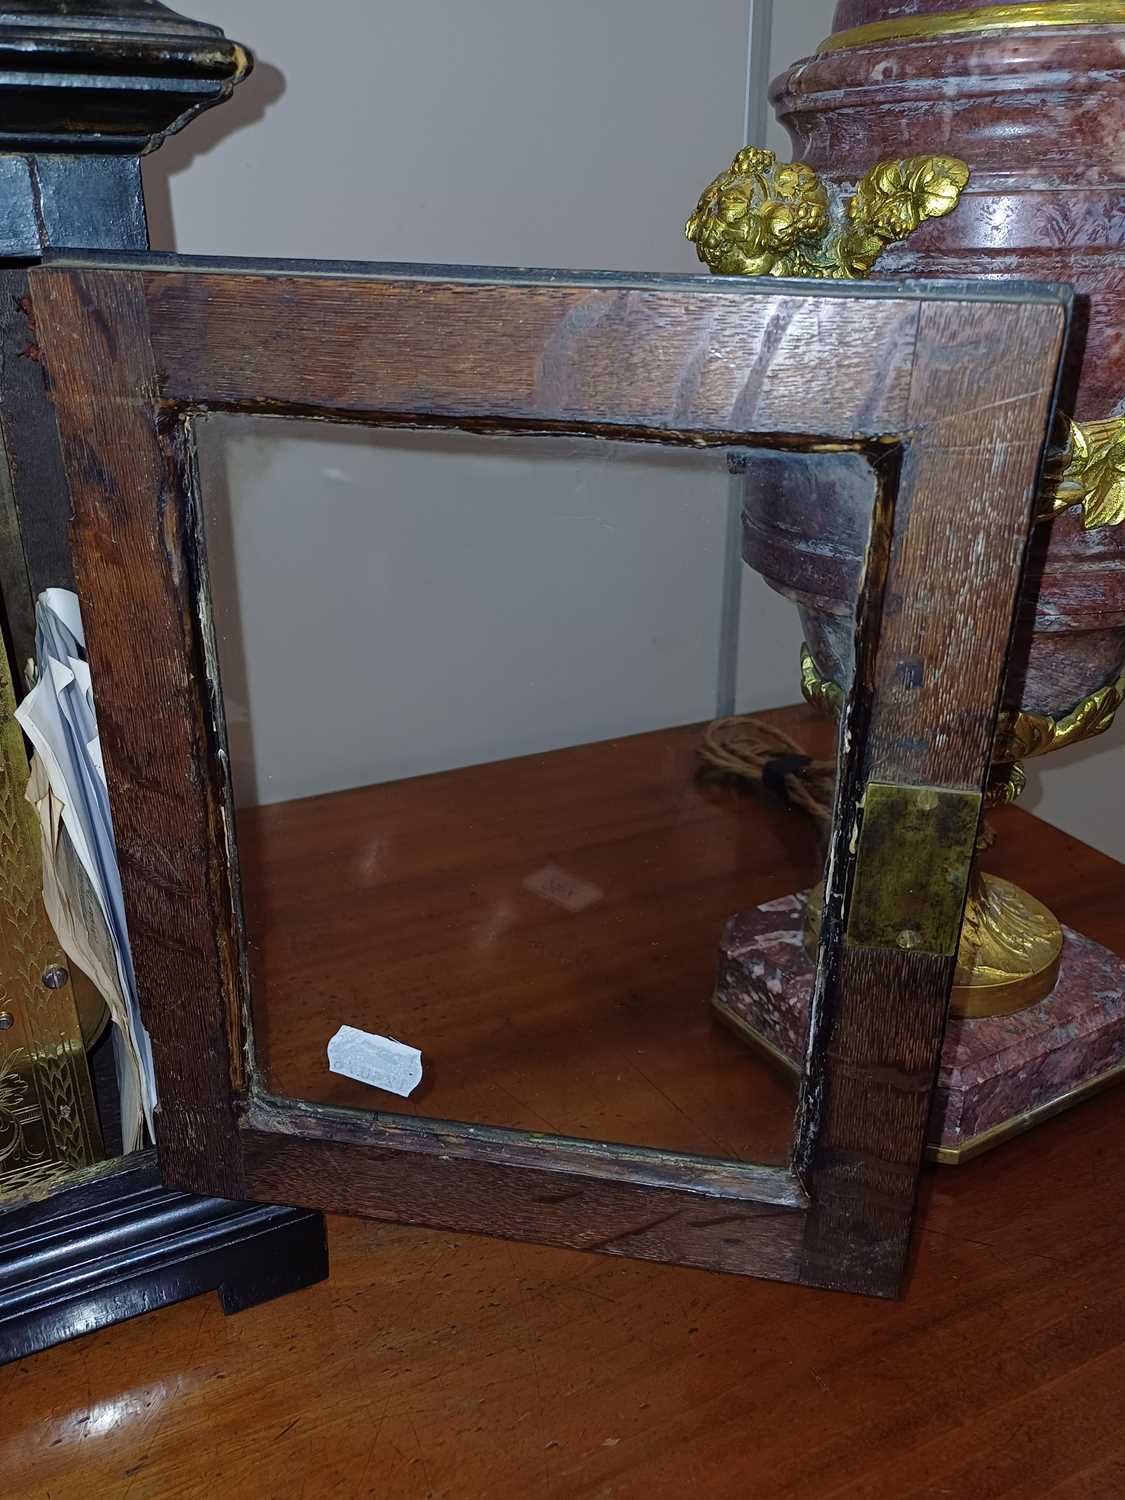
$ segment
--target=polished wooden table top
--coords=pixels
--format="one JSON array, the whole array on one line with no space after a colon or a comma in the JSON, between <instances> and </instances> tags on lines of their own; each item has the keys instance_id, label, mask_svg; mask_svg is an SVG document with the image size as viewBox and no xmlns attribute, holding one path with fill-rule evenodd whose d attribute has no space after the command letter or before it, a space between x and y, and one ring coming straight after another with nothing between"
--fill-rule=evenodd
<instances>
[{"instance_id":1,"label":"polished wooden table top","mask_svg":"<svg viewBox=\"0 0 1125 1500\"><path fill-rule=\"evenodd\" d=\"M914 1268L905 1300L891 1304L689 1270L359 1221L330 1220L332 1278L325 1284L226 1320L211 1296L87 1337L0 1372L0 1494L27 1500L153 1500L231 1492L242 1497L591 1497L895 1497L1109 1497L1125 1492L1125 1303L1119 1249L1125 1230L1125 1096L1112 1090L962 1168L927 1168ZM1112 861L1017 809L1000 813L988 867L1021 880L1070 924L1125 954L1125 872ZM815 865L812 831L802 815L743 797L736 814L755 830L741 841L753 901L804 884ZM630 1121L674 1132L664 1059L624 1075L602 1103ZM705 1093L715 1114L674 1124L686 1138L728 1123L737 1056L714 1042L719 1084ZM616 813L640 837L659 837L645 778L614 778ZM666 766L690 762L692 730L658 737ZM571 1097L540 1059L532 1081L539 1103ZM301 1052L276 1041L301 1023L296 1011L271 1040L282 1073ZM824 730L798 709L783 715L792 732L811 741ZM630 930L621 914L604 928L604 943L628 949ZM731 817L729 799L702 795L717 817ZM291 839L293 867L308 863L308 848ZM685 873L675 860L664 869L670 891Z\"/></svg>"}]
</instances>

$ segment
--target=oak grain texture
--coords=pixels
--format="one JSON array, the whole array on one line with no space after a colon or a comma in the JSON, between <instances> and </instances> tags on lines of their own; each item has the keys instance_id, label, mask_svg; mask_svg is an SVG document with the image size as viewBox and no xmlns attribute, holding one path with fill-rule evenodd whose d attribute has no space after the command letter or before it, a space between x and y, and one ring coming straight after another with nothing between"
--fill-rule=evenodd
<instances>
[{"instance_id":1,"label":"oak grain texture","mask_svg":"<svg viewBox=\"0 0 1125 1500\"><path fill-rule=\"evenodd\" d=\"M152 272L142 279L151 310L153 347L165 398L174 402L253 410L287 410L312 403L342 414L386 414L405 420L492 420L532 425L573 424L718 437L743 432L817 435L819 422L833 438L875 436L904 427L909 395L912 342L920 305L908 299L869 301L860 320L848 300L716 287L670 291L646 287L495 284L237 275Z\"/></svg>"},{"instance_id":2,"label":"oak grain texture","mask_svg":"<svg viewBox=\"0 0 1125 1500\"><path fill-rule=\"evenodd\" d=\"M209 1001L232 988L234 958L225 862L216 858L223 833L194 594L188 464L181 423L154 419L157 376L147 337L147 314L138 277L128 272L100 282L95 293L81 274L50 278L37 295L73 512L72 557L97 695L100 731L139 994L152 1042L161 1099L156 1131L165 1174L181 1188L239 1197L230 1033L223 1010Z\"/></svg>"},{"instance_id":3,"label":"oak grain texture","mask_svg":"<svg viewBox=\"0 0 1125 1500\"><path fill-rule=\"evenodd\" d=\"M924 1205L907 1299L892 1303L631 1260L353 1219L331 1218L332 1279L301 1294L225 1319L212 1298L181 1304L51 1350L4 1372L3 1490L24 1500L190 1500L220 1488L257 1500L292 1494L311 1500L466 1500L512 1494L548 1500L638 1500L695 1493L716 1500L928 1500L941 1488L983 1500L1107 1500L1125 1485L1125 1296L1120 1289L1120 1243L1125 1230L1125 1117L1115 1089L960 1168L923 1168ZM1066 921L1125 955L1121 866L1016 808L995 815L1000 839L985 857L989 868L1030 885ZM803 885L816 852L813 833L801 816L749 799L739 806L751 834L772 849L779 891ZM816 755L825 752L825 724L798 708L777 719ZM618 795L643 820L649 790L622 782ZM319 1040L318 1019L292 1007L310 1052ZM621 1086L637 1111L651 1089L634 1073ZM706 1120L709 1103L703 1084L680 1103ZM624 937L648 930L640 912ZM715 819L734 815L716 801Z\"/></svg>"},{"instance_id":4,"label":"oak grain texture","mask_svg":"<svg viewBox=\"0 0 1125 1500\"><path fill-rule=\"evenodd\" d=\"M807 1210L794 1204L764 1203L765 1187L741 1200L579 1172L505 1161L417 1152L408 1159L409 1194L403 1195L403 1156L377 1143L331 1141L248 1128L241 1133L247 1183L265 1198L397 1221L610 1254L681 1263L731 1273L788 1281L798 1279Z\"/></svg>"},{"instance_id":5,"label":"oak grain texture","mask_svg":"<svg viewBox=\"0 0 1125 1500\"><path fill-rule=\"evenodd\" d=\"M1065 330L1061 309L1028 305L998 321L995 309L979 308L971 318L951 305L926 304L920 316L908 425L918 436L907 451L902 523L896 526L883 605L883 635L874 684L877 700L865 770L871 780L980 790L1015 612L1014 582L1018 586L1058 367L1042 358L1050 345L1060 354Z\"/></svg>"},{"instance_id":6,"label":"oak grain texture","mask_svg":"<svg viewBox=\"0 0 1125 1500\"><path fill-rule=\"evenodd\" d=\"M1066 327L1063 309L1029 305L1008 316L983 306L971 320L953 305L927 304L921 311L911 388L909 442L900 471L877 499L857 619L856 664L847 704L826 886L824 918L795 1153L812 1201L801 1278L831 1287L893 1296L904 1273L929 1110L956 956L857 945L845 935L857 861L863 857L862 803L870 782L984 791L1046 429ZM1056 362L1042 359L1053 346Z\"/></svg>"},{"instance_id":7,"label":"oak grain texture","mask_svg":"<svg viewBox=\"0 0 1125 1500\"><path fill-rule=\"evenodd\" d=\"M543 1134L518 1134L477 1124L467 1133L455 1122L414 1118L381 1111L311 1108L305 1098L279 1099L255 1093L246 1104L243 1133L255 1136L258 1149L267 1153L271 1137L278 1147L298 1137L312 1147L330 1145L345 1148L341 1155L372 1147L385 1163L397 1154L420 1158L439 1158L444 1165L463 1163L546 1172L560 1178L579 1175L595 1183L666 1188L764 1208L807 1208L807 1199L800 1184L784 1165L764 1165L752 1160L700 1158L646 1145L616 1145L612 1155L601 1150L602 1140L549 1136L550 1151L543 1152ZM367 1104L386 1102L382 1094L367 1095ZM638 1026L634 1041L646 1040ZM498 1010L497 1018L501 1023L507 1018Z\"/></svg>"}]
</instances>

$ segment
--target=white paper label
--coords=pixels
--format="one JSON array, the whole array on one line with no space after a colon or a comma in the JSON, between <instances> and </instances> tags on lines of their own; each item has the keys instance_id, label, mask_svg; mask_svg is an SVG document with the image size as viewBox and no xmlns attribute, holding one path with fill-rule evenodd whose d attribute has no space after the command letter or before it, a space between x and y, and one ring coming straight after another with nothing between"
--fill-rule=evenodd
<instances>
[{"instance_id":1,"label":"white paper label","mask_svg":"<svg viewBox=\"0 0 1125 1500\"><path fill-rule=\"evenodd\" d=\"M344 1024L329 1041L327 1052L330 1071L407 1098L422 1079L421 1051L389 1038Z\"/></svg>"}]
</instances>

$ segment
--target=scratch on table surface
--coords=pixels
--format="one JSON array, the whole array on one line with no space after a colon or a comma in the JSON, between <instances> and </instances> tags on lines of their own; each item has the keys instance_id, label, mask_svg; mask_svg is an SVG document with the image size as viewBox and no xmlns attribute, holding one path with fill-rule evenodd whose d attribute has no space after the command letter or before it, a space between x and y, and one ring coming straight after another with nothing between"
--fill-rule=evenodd
<instances>
[{"instance_id":1,"label":"scratch on table surface","mask_svg":"<svg viewBox=\"0 0 1125 1500\"><path fill-rule=\"evenodd\" d=\"M738 1159L728 1145L717 1138L708 1130L703 1129L695 1119L690 1115L634 1062L630 1059L628 1064L644 1081L659 1096L683 1119L708 1142L716 1155L727 1160L734 1160Z\"/></svg>"},{"instance_id":2,"label":"scratch on table surface","mask_svg":"<svg viewBox=\"0 0 1125 1500\"><path fill-rule=\"evenodd\" d=\"M389 1395L383 1412L378 1420L374 1436L356 1480L356 1494L364 1494L364 1485L371 1467L387 1417L390 1404Z\"/></svg>"},{"instance_id":3,"label":"scratch on table surface","mask_svg":"<svg viewBox=\"0 0 1125 1500\"><path fill-rule=\"evenodd\" d=\"M558 1125L517 1095L497 1079L489 1079L489 1086L493 1088L506 1096L528 1117L534 1118L546 1133L559 1133Z\"/></svg>"},{"instance_id":4,"label":"scratch on table surface","mask_svg":"<svg viewBox=\"0 0 1125 1500\"><path fill-rule=\"evenodd\" d=\"M942 1229L924 1222L918 1228L919 1235L935 1235L941 1238L952 1240L959 1244L969 1245L990 1250L995 1253L1001 1253L1001 1248L991 1242L962 1234L950 1229ZM1067 1264L1062 1257L1052 1256L1041 1250L1028 1248L1025 1253L1030 1257L1044 1261L1049 1264L1062 1266Z\"/></svg>"},{"instance_id":5,"label":"scratch on table surface","mask_svg":"<svg viewBox=\"0 0 1125 1500\"><path fill-rule=\"evenodd\" d=\"M540 1439L546 1437L545 1408L542 1390L539 1365L533 1345L531 1307L518 1268L511 1243L504 1241L504 1248L511 1268L512 1282L523 1309L523 1327L526 1340L526 1350L532 1368L537 1404L537 1428ZM548 1441L543 1448L544 1478L549 1492L551 1481L551 1467L547 1449L551 1446Z\"/></svg>"},{"instance_id":6,"label":"scratch on table surface","mask_svg":"<svg viewBox=\"0 0 1125 1500\"><path fill-rule=\"evenodd\" d=\"M417 1458L421 1465L426 1486L427 1492L431 1493L433 1489L432 1481L426 1460L425 1451L418 1433L417 1427L412 1417L407 1417L409 1424L418 1448Z\"/></svg>"}]
</instances>

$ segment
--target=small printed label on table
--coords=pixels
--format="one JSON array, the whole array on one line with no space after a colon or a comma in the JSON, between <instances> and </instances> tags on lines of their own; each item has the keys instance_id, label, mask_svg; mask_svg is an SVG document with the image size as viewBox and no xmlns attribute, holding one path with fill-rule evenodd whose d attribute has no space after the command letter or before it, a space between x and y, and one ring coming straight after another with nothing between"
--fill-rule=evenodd
<instances>
[{"instance_id":1,"label":"small printed label on table","mask_svg":"<svg viewBox=\"0 0 1125 1500\"><path fill-rule=\"evenodd\" d=\"M422 1079L421 1051L390 1038L343 1024L328 1043L327 1053L330 1071L403 1097L408 1097Z\"/></svg>"}]
</instances>

